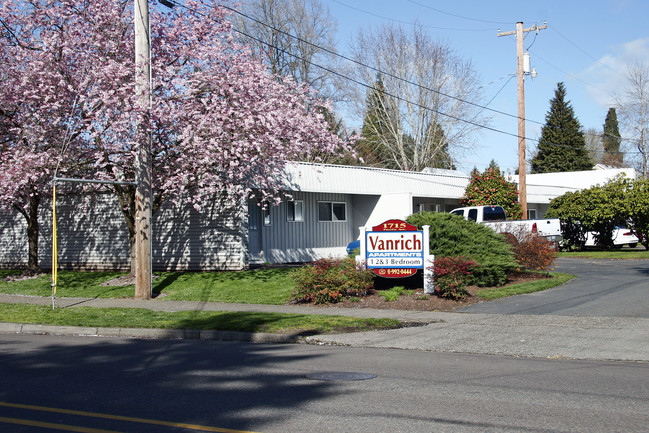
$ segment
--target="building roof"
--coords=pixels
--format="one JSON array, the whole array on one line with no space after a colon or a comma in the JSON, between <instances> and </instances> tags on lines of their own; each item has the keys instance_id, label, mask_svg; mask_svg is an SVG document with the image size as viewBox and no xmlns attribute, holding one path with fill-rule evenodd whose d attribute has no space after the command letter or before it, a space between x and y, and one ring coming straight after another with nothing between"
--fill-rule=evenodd
<instances>
[{"instance_id":1,"label":"building roof","mask_svg":"<svg viewBox=\"0 0 649 433\"><path fill-rule=\"evenodd\" d=\"M636 179L636 171L632 168L605 168L601 166L597 166L594 170L571 172L532 174L526 175L527 195L527 199L528 203L549 203L551 199L558 197L568 192L572 192L592 187L598 185L603 185L619 175L632 179ZM517 183L519 182L517 175L513 175L508 178Z\"/></svg>"},{"instance_id":2,"label":"building roof","mask_svg":"<svg viewBox=\"0 0 649 433\"><path fill-rule=\"evenodd\" d=\"M460 198L464 193L470 178L464 173L446 170L441 174L434 172L414 172L376 168L351 166L305 163L299 162L286 164L286 189L293 191L338 193L368 195L379 195L395 193L409 193L413 196L439 198Z\"/></svg>"},{"instance_id":3,"label":"building roof","mask_svg":"<svg viewBox=\"0 0 649 433\"><path fill-rule=\"evenodd\" d=\"M285 180L286 190L293 191L335 193L367 195L401 194L408 193L415 197L445 198L458 199L463 196L470 179L468 175L458 171L448 170L424 170L424 172L411 172L378 168L297 162L289 162L285 168ZM597 169L585 171L535 174L528 174L526 178L528 203L549 203L551 199L558 197L569 191L575 191L606 183L621 174L627 178L636 179L636 171L632 168L609 168L597 167ZM518 175L509 175L509 180L518 183Z\"/></svg>"}]
</instances>

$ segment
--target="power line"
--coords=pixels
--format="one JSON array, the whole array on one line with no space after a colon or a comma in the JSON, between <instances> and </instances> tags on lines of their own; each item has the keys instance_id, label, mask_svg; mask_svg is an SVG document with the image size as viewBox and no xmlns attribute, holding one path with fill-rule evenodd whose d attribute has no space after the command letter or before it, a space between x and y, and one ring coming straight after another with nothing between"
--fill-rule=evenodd
<instances>
[{"instance_id":1,"label":"power line","mask_svg":"<svg viewBox=\"0 0 649 433\"><path fill-rule=\"evenodd\" d=\"M408 0L409 2L428 9L433 10L439 13L467 20L486 23L495 24L512 24L509 22L504 22L487 20L468 17L457 14L452 13L441 10L425 4L423 4L413 0ZM331 0L337 2L336 0Z\"/></svg>"},{"instance_id":2,"label":"power line","mask_svg":"<svg viewBox=\"0 0 649 433\"><path fill-rule=\"evenodd\" d=\"M324 47L318 45L275 27L228 6L221 4L223 8L255 22L272 30L283 34L328 54L338 57L383 75L460 102L485 110L508 117L518 119L518 116L465 100L413 82L377 68L363 63ZM384 91L380 92L397 100L431 111L448 118L497 133L513 137L519 138L519 135L505 131L439 111L427 106L413 102L403 97ZM380 91L373 86L309 60L305 59L294 53L283 50L289 55L297 59L308 63L323 70L367 89ZM280 50L281 48L238 29L233 26L232 30L255 41L273 48ZM192 12L206 17L206 15L174 0L164 0L170 3L184 8ZM577 150L582 148L548 143L546 144L570 148ZM539 143L540 139L524 137L532 142ZM546 125L538 121L526 119L530 122L540 125ZM629 155L634 152L621 152Z\"/></svg>"},{"instance_id":3,"label":"power line","mask_svg":"<svg viewBox=\"0 0 649 433\"><path fill-rule=\"evenodd\" d=\"M518 120L519 116L488 107L489 103L483 105L468 101L413 82L377 68L363 63L349 57L336 52L303 39L288 32L282 30L242 12L224 5L221 6L226 9L243 17L255 22L272 30L283 34L292 38L302 43L305 43L321 51L358 65L383 75L440 95L478 108L482 111L488 111ZM312 61L304 59L293 53L286 53L300 60L303 60L317 67L358 84L360 83L356 80L317 64ZM239 30L233 27L234 30L243 35L268 46L279 50L280 48L267 42L246 34ZM525 118L527 122L543 126L546 123L535 120ZM512 134L482 125L483 128L509 135ZM439 114L445 115L447 114L431 109ZM365 87L369 86L365 84L361 83ZM336 0L331 0L341 4ZM496 95L502 91L502 88ZM404 100L402 97L398 99ZM539 141L533 139L531 141Z\"/></svg>"},{"instance_id":4,"label":"power line","mask_svg":"<svg viewBox=\"0 0 649 433\"><path fill-rule=\"evenodd\" d=\"M490 108L486 105L482 105L447 94L438 90L429 88L369 65L363 63L324 47L318 45L275 27L258 19L226 5L220 5L225 9L230 11L279 33L283 34L292 38L299 42L304 43L323 52L342 59L373 71L377 73L403 82L454 100L463 103L474 106L482 110L485 110L511 118L518 119L518 115L511 114L497 109ZM355 80L315 63L313 61L304 59L295 54L281 50L299 60L307 61L308 63L353 82ZM280 50L281 48L261 39L249 35L238 29L233 27L233 30L247 37L270 47ZM164 0L170 3L177 5L189 10L191 9L173 0ZM543 125L543 122L530 119L524 119L531 123ZM379 18L388 19L382 17Z\"/></svg>"},{"instance_id":5,"label":"power line","mask_svg":"<svg viewBox=\"0 0 649 433\"><path fill-rule=\"evenodd\" d=\"M349 5L337 0L330 0L333 2L348 8L388 21L395 22L402 24L413 24L415 23L403 21L392 18L385 17L378 14ZM458 31L477 32L483 32L490 31L493 29L477 29L455 28L443 27L426 25L422 25L422 27L433 29L442 30Z\"/></svg>"},{"instance_id":6,"label":"power line","mask_svg":"<svg viewBox=\"0 0 649 433\"><path fill-rule=\"evenodd\" d=\"M376 67L368 65L324 47L319 46L309 41L303 39L290 33L274 27L271 25L235 9L225 5L220 5L224 8L243 17L253 21L259 24L267 27L272 30L283 34L328 54L335 56L347 61L368 69L384 76L389 77L420 88L454 100L499 114L504 116L518 119L518 116L488 107L447 94L438 90L429 88L382 70ZM233 30L270 47L278 49L280 48L270 43L245 34L240 30L233 28ZM294 54L287 53L301 60L305 60ZM321 67L312 62L309 62L316 66Z\"/></svg>"},{"instance_id":7,"label":"power line","mask_svg":"<svg viewBox=\"0 0 649 433\"><path fill-rule=\"evenodd\" d=\"M601 62L596 58L578 46L573 42L569 39L557 29L554 27L549 27L550 29L554 31L558 34L577 49L578 50L602 66L619 75L624 78L624 75L620 73L620 72Z\"/></svg>"}]
</instances>

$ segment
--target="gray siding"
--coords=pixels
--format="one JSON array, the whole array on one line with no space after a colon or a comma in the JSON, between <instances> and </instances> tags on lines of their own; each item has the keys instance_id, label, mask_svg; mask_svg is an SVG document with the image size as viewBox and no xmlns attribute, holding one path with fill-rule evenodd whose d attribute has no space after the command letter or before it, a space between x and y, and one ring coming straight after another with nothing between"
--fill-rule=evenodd
<instances>
[{"instance_id":1,"label":"gray siding","mask_svg":"<svg viewBox=\"0 0 649 433\"><path fill-rule=\"evenodd\" d=\"M0 267L5 268L11 268L26 265L28 258L27 228L26 219L16 211L8 211L4 209L0 211Z\"/></svg>"},{"instance_id":2,"label":"gray siding","mask_svg":"<svg viewBox=\"0 0 649 433\"><path fill-rule=\"evenodd\" d=\"M243 232L242 221L245 215L242 207L228 208L215 202L199 212L191 206L175 206L168 203L153 217L153 269L182 270L241 270L247 265L244 259L246 239Z\"/></svg>"},{"instance_id":3,"label":"gray siding","mask_svg":"<svg viewBox=\"0 0 649 433\"><path fill-rule=\"evenodd\" d=\"M81 197L73 196L57 195L57 223L58 261L60 269L130 269L130 252L127 228L117 202L112 195L102 194L85 203ZM52 238L51 215L51 201L45 199L41 205L39 216L40 229L39 240L39 258L41 269L51 269Z\"/></svg>"},{"instance_id":4,"label":"gray siding","mask_svg":"<svg viewBox=\"0 0 649 433\"><path fill-rule=\"evenodd\" d=\"M294 200L304 200L304 222L287 222L287 203L283 202L278 206L271 207L271 225L262 225L262 241L263 256L268 263L287 263L312 261L320 258L345 255L345 246L354 239L354 215L351 196L344 194L310 193L293 193ZM346 203L346 221L318 221L318 205L320 201Z\"/></svg>"},{"instance_id":5,"label":"gray siding","mask_svg":"<svg viewBox=\"0 0 649 433\"><path fill-rule=\"evenodd\" d=\"M153 218L152 262L154 270L237 270L245 268L244 258L246 238L242 231L243 209L230 210L215 204L199 213L191 206L176 206L167 202ZM61 196L57 198L58 259L60 269L117 270L130 270L130 252L128 231L117 201L113 195L100 195L90 204L82 205L79 197ZM0 266L7 268L26 265L28 248L25 220L16 212L2 212L0 216ZM51 201L43 200L39 214L40 233L39 240L39 262L42 269L51 269L52 232L51 227Z\"/></svg>"}]
</instances>

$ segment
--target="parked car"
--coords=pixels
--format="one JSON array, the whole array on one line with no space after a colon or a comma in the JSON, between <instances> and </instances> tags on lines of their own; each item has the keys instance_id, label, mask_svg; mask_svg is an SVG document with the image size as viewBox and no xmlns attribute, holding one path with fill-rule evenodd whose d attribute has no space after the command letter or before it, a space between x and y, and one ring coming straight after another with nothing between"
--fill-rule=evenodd
<instances>
[{"instance_id":1,"label":"parked car","mask_svg":"<svg viewBox=\"0 0 649 433\"><path fill-rule=\"evenodd\" d=\"M562 240L560 222L559 218L551 219L513 220L508 220L504 210L501 206L490 205L484 206L475 206L458 208L451 211L452 214L461 216L466 220L472 220L478 223L482 223L498 233L509 233L515 236L522 231L534 233L546 238L549 242L558 243Z\"/></svg>"},{"instance_id":2,"label":"parked car","mask_svg":"<svg viewBox=\"0 0 649 433\"><path fill-rule=\"evenodd\" d=\"M351 242L350 242L346 248L347 255L352 255L355 249L360 249L360 240L356 240Z\"/></svg>"},{"instance_id":3,"label":"parked car","mask_svg":"<svg viewBox=\"0 0 649 433\"><path fill-rule=\"evenodd\" d=\"M620 248L627 244L631 248L635 248L639 242L638 238L632 230L625 226L621 225L614 228L612 235L613 245ZM587 232L587 234L585 246L595 246L594 232Z\"/></svg>"}]
</instances>

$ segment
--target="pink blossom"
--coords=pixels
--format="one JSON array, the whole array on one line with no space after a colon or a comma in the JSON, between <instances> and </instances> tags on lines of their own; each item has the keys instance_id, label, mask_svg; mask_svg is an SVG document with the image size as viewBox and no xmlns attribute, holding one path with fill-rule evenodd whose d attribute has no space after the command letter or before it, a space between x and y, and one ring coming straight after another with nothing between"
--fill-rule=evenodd
<instances>
[{"instance_id":1,"label":"pink blossom","mask_svg":"<svg viewBox=\"0 0 649 433\"><path fill-rule=\"evenodd\" d=\"M197 208L217 194L228 193L233 204L256 190L265 201L275 202L283 187L282 174L286 161L312 159L324 154L336 154L348 148L348 144L329 132L327 122L314 108L325 103L314 98L310 88L271 75L260 59L254 57L248 47L237 43L224 10L215 1L185 0L183 6L162 12L151 7L153 91L150 118L152 128L153 180L154 195L162 199L186 200ZM15 30L0 32L1 55L0 68L0 107L11 116L6 138L12 146L0 156L0 206L30 207L29 197L47 195L54 172L59 176L131 181L135 178L136 120L142 119L143 109L138 102L134 84L134 44L133 3L119 0L68 1L60 0L3 0L0 11L3 27ZM127 202L134 199L129 191L120 198Z\"/></svg>"}]
</instances>

